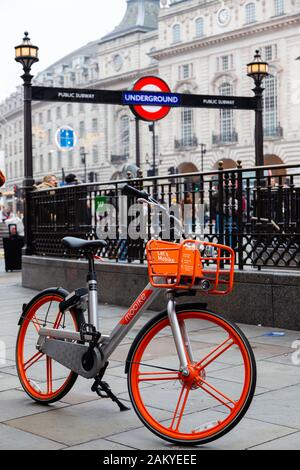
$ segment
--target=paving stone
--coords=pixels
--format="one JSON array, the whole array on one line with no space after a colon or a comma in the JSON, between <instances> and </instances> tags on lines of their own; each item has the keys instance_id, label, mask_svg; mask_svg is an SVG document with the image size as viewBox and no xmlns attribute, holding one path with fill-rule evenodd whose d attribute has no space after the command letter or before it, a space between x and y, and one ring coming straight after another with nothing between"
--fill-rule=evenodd
<instances>
[{"instance_id":1,"label":"paving stone","mask_svg":"<svg viewBox=\"0 0 300 470\"><path fill-rule=\"evenodd\" d=\"M47 406L38 404L28 397L24 392L17 390L10 390L6 391L0 392L0 422L4 422L11 419L32 415L39 414L39 416L48 412L67 405L60 403L53 404Z\"/></svg>"},{"instance_id":2,"label":"paving stone","mask_svg":"<svg viewBox=\"0 0 300 470\"><path fill-rule=\"evenodd\" d=\"M4 368L4 371L0 371L0 392L13 389L18 387L19 385L20 387L20 382L18 378L18 377L4 373L5 370Z\"/></svg>"},{"instance_id":3,"label":"paving stone","mask_svg":"<svg viewBox=\"0 0 300 470\"><path fill-rule=\"evenodd\" d=\"M290 434L280 438L272 440L271 441L260 444L251 448L251 450L299 450L300 444L300 432L295 432L297 433Z\"/></svg>"},{"instance_id":4,"label":"paving stone","mask_svg":"<svg viewBox=\"0 0 300 470\"><path fill-rule=\"evenodd\" d=\"M123 431L129 431L142 425L133 410L126 412L120 413L117 406L109 400L104 400L100 402L96 401L70 406L52 411L9 421L9 425L19 429L34 433L40 436L70 445L76 445L89 441L110 436ZM160 417L168 417L169 413L162 411Z\"/></svg>"},{"instance_id":5,"label":"paving stone","mask_svg":"<svg viewBox=\"0 0 300 470\"><path fill-rule=\"evenodd\" d=\"M271 391L255 397L247 413L247 417L258 419L270 423L285 426L299 430L300 430L300 385L297 385L279 389L275 391Z\"/></svg>"},{"instance_id":6,"label":"paving stone","mask_svg":"<svg viewBox=\"0 0 300 470\"><path fill-rule=\"evenodd\" d=\"M193 450L243 450L269 440L278 438L289 434L294 431L287 427L267 423L255 420L244 418L231 432L217 440L199 447L190 447ZM189 449L189 447L176 447L160 439L151 433L145 428L134 430L129 433L125 432L110 437L110 440L121 444L132 445L141 450L146 449L156 450L165 449L174 450L179 449Z\"/></svg>"},{"instance_id":7,"label":"paving stone","mask_svg":"<svg viewBox=\"0 0 300 470\"><path fill-rule=\"evenodd\" d=\"M300 367L295 366L291 365L289 366L282 364L273 363L271 368L270 366L270 362L258 361L257 364L257 386L270 390L280 389L280 388L289 386L291 385L300 384ZM242 370L242 366L235 366L228 369L227 376L228 380L232 381L239 380ZM215 378L222 376L222 371L216 371L212 373Z\"/></svg>"},{"instance_id":8,"label":"paving stone","mask_svg":"<svg viewBox=\"0 0 300 470\"><path fill-rule=\"evenodd\" d=\"M67 450L107 450L132 450L136 448L134 448L119 444L106 439L96 439L98 440L91 441L81 445L73 446L64 449Z\"/></svg>"},{"instance_id":9,"label":"paving stone","mask_svg":"<svg viewBox=\"0 0 300 470\"><path fill-rule=\"evenodd\" d=\"M43 438L33 434L16 429L4 424L0 424L0 450L58 450L64 447L62 444L49 440Z\"/></svg>"}]
</instances>

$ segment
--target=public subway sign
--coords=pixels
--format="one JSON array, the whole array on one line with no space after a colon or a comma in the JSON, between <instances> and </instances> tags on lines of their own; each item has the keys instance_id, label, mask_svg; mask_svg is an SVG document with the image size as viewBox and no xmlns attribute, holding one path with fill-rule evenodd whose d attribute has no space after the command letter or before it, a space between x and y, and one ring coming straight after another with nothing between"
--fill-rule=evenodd
<instances>
[{"instance_id":1,"label":"public subway sign","mask_svg":"<svg viewBox=\"0 0 300 470\"><path fill-rule=\"evenodd\" d=\"M170 111L171 107L180 106L181 102L180 94L173 94L165 81L155 76L146 76L138 80L134 85L133 90L123 93L123 104L129 105L133 113L140 119L147 121L157 121L162 119L167 116Z\"/></svg>"},{"instance_id":2,"label":"public subway sign","mask_svg":"<svg viewBox=\"0 0 300 470\"><path fill-rule=\"evenodd\" d=\"M137 81L132 90L111 90L83 89L44 87L32 86L32 100L36 101L61 102L90 103L120 105L130 106L133 113L139 118L148 121L154 121L164 118L170 111L174 107L199 108L224 109L233 109L256 110L258 102L255 97L224 96L185 94L178 94L172 93L168 85L161 79L157 77L144 77Z\"/></svg>"}]
</instances>

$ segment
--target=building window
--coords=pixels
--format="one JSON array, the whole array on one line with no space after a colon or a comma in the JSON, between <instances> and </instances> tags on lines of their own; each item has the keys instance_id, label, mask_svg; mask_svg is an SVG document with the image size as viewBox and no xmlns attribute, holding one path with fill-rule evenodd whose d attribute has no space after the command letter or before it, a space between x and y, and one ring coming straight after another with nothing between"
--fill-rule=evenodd
<instances>
[{"instance_id":1,"label":"building window","mask_svg":"<svg viewBox=\"0 0 300 470\"><path fill-rule=\"evenodd\" d=\"M275 16L279 16L284 15L284 0L274 0L275 10Z\"/></svg>"},{"instance_id":2,"label":"building window","mask_svg":"<svg viewBox=\"0 0 300 470\"><path fill-rule=\"evenodd\" d=\"M85 132L85 122L83 121L81 121L79 125L79 136L80 138L84 138Z\"/></svg>"},{"instance_id":3,"label":"building window","mask_svg":"<svg viewBox=\"0 0 300 470\"><path fill-rule=\"evenodd\" d=\"M122 155L129 156L130 137L129 126L129 117L127 116L122 116L120 122L120 133L121 153Z\"/></svg>"},{"instance_id":4,"label":"building window","mask_svg":"<svg viewBox=\"0 0 300 470\"><path fill-rule=\"evenodd\" d=\"M218 72L222 71L226 71L231 70L234 68L234 59L233 54L229 54L229 55L222 56L217 58L217 70Z\"/></svg>"},{"instance_id":5,"label":"building window","mask_svg":"<svg viewBox=\"0 0 300 470\"><path fill-rule=\"evenodd\" d=\"M273 45L268 45L264 47L264 56L265 60L269 62L273 60L277 59L277 44Z\"/></svg>"},{"instance_id":6,"label":"building window","mask_svg":"<svg viewBox=\"0 0 300 470\"><path fill-rule=\"evenodd\" d=\"M71 168L73 167L73 151L70 151L68 154L68 167Z\"/></svg>"},{"instance_id":7,"label":"building window","mask_svg":"<svg viewBox=\"0 0 300 470\"><path fill-rule=\"evenodd\" d=\"M99 159L99 155L98 146L96 145L94 145L92 151L93 164L94 163L98 163Z\"/></svg>"},{"instance_id":8,"label":"building window","mask_svg":"<svg viewBox=\"0 0 300 470\"><path fill-rule=\"evenodd\" d=\"M48 170L51 171L52 169L52 152L49 152L48 155Z\"/></svg>"},{"instance_id":9,"label":"building window","mask_svg":"<svg viewBox=\"0 0 300 470\"><path fill-rule=\"evenodd\" d=\"M39 123L40 125L43 124L43 113L39 113Z\"/></svg>"},{"instance_id":10,"label":"building window","mask_svg":"<svg viewBox=\"0 0 300 470\"><path fill-rule=\"evenodd\" d=\"M61 109L62 108L58 107L56 109L56 118L59 119L61 118Z\"/></svg>"},{"instance_id":11,"label":"building window","mask_svg":"<svg viewBox=\"0 0 300 470\"><path fill-rule=\"evenodd\" d=\"M191 78L193 74L193 64L186 64L179 66L178 70L179 80L182 80Z\"/></svg>"},{"instance_id":12,"label":"building window","mask_svg":"<svg viewBox=\"0 0 300 470\"><path fill-rule=\"evenodd\" d=\"M17 161L15 161L14 164L14 175L16 179L18 176Z\"/></svg>"},{"instance_id":13,"label":"building window","mask_svg":"<svg viewBox=\"0 0 300 470\"><path fill-rule=\"evenodd\" d=\"M202 37L204 34L204 20L203 18L200 18L196 19L195 23L196 37Z\"/></svg>"},{"instance_id":14,"label":"building window","mask_svg":"<svg viewBox=\"0 0 300 470\"><path fill-rule=\"evenodd\" d=\"M44 164L43 155L40 155L40 172L43 173L44 171Z\"/></svg>"},{"instance_id":15,"label":"building window","mask_svg":"<svg viewBox=\"0 0 300 470\"><path fill-rule=\"evenodd\" d=\"M181 28L179 24L177 24L173 26L172 31L172 35L173 43L177 43L181 41Z\"/></svg>"},{"instance_id":16,"label":"building window","mask_svg":"<svg viewBox=\"0 0 300 470\"><path fill-rule=\"evenodd\" d=\"M72 116L73 114L73 109L72 104L68 104L67 107L67 114L68 116Z\"/></svg>"},{"instance_id":17,"label":"building window","mask_svg":"<svg viewBox=\"0 0 300 470\"><path fill-rule=\"evenodd\" d=\"M60 169L62 169L62 153L61 151L57 151L57 167L58 171Z\"/></svg>"},{"instance_id":18,"label":"building window","mask_svg":"<svg viewBox=\"0 0 300 470\"><path fill-rule=\"evenodd\" d=\"M220 109L220 127L221 141L226 143L232 142L233 138L234 129L233 122L233 110L229 109ZM223 96L233 96L233 87L230 83L226 82L221 85L219 89L219 94Z\"/></svg>"},{"instance_id":19,"label":"building window","mask_svg":"<svg viewBox=\"0 0 300 470\"><path fill-rule=\"evenodd\" d=\"M84 113L85 109L84 110L84 105L85 104L81 103L79 105L79 113Z\"/></svg>"},{"instance_id":20,"label":"building window","mask_svg":"<svg viewBox=\"0 0 300 470\"><path fill-rule=\"evenodd\" d=\"M193 110L189 108L183 108L181 112L181 125L182 145L185 146L191 146L193 142Z\"/></svg>"},{"instance_id":21,"label":"building window","mask_svg":"<svg viewBox=\"0 0 300 470\"><path fill-rule=\"evenodd\" d=\"M246 24L250 24L256 22L256 5L253 3L248 3L245 8L246 12Z\"/></svg>"},{"instance_id":22,"label":"building window","mask_svg":"<svg viewBox=\"0 0 300 470\"><path fill-rule=\"evenodd\" d=\"M98 131L98 120L99 119L95 118L93 119L92 120L92 132L95 133Z\"/></svg>"},{"instance_id":23,"label":"building window","mask_svg":"<svg viewBox=\"0 0 300 470\"><path fill-rule=\"evenodd\" d=\"M23 161L21 160L19 160L19 176L21 177L23 174Z\"/></svg>"},{"instance_id":24,"label":"building window","mask_svg":"<svg viewBox=\"0 0 300 470\"><path fill-rule=\"evenodd\" d=\"M264 91L264 121L265 135L268 137L276 135L278 126L278 108L277 85L277 77L273 75L269 75L264 82L265 93Z\"/></svg>"},{"instance_id":25,"label":"building window","mask_svg":"<svg viewBox=\"0 0 300 470\"><path fill-rule=\"evenodd\" d=\"M47 113L47 121L50 122L51 122L52 118L52 115L51 110L48 110Z\"/></svg>"},{"instance_id":26,"label":"building window","mask_svg":"<svg viewBox=\"0 0 300 470\"><path fill-rule=\"evenodd\" d=\"M48 144L49 146L52 142L52 130L50 129L49 128L47 133L48 139Z\"/></svg>"}]
</instances>

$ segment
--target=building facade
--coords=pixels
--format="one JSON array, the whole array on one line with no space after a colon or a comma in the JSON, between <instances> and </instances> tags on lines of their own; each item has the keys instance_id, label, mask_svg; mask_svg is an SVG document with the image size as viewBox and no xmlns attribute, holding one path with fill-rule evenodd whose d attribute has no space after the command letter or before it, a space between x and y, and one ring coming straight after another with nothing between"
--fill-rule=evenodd
<instances>
[{"instance_id":1,"label":"building facade","mask_svg":"<svg viewBox=\"0 0 300 470\"><path fill-rule=\"evenodd\" d=\"M252 96L253 81L246 75L246 66L252 59L256 49L260 49L263 57L270 65L270 75L266 80L264 98L265 164L298 164L300 152L300 62L296 61L300 48L300 0L182 0L178 1L140 0L127 0L127 11L121 23L108 35L83 47L58 61L35 78L35 84L48 86L107 89L131 89L137 79L145 75L158 75L166 81L174 92L224 95ZM121 106L42 102L33 104L33 148L34 176L38 181L46 174L76 173L83 179L83 168L80 156L80 148L86 152L88 173L94 172L102 182L126 176L126 166L136 162L136 121L129 108ZM225 161L225 167L233 167L239 159L245 167L254 165L254 113L250 111L191 109L173 109L165 119L156 124L155 153L159 174L166 175L171 169L179 172L206 171L216 168L220 160ZM22 85L0 107L0 150L5 154L5 169L10 185L21 184L23 177L23 132ZM140 162L145 175L152 165L153 135L148 123L140 122ZM55 143L56 129L67 124L76 131L78 142L76 148L69 152L60 152Z\"/></svg>"}]
</instances>

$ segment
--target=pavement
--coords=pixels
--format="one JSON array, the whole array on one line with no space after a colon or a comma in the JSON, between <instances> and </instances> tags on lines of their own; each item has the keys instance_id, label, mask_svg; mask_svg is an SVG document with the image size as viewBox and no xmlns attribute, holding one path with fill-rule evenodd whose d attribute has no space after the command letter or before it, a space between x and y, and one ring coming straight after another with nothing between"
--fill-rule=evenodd
<instances>
[{"instance_id":1,"label":"pavement","mask_svg":"<svg viewBox=\"0 0 300 470\"><path fill-rule=\"evenodd\" d=\"M30 299L37 292L21 287L21 273L5 273L3 260L0 260L0 296L1 300L0 321L0 344L6 343L6 360L0 358L0 450L42 449L115 450L171 450L182 449L162 441L145 428L132 410L122 414L111 400L101 400L89 390L92 382L79 378L74 387L62 401L45 407L32 402L20 387L15 367L14 351L20 313L22 304ZM300 332L272 329L261 326L239 325L251 342L257 360L258 372L258 379L256 395L248 412L236 428L219 440L198 448L196 450L241 449L273 450L282 449L294 450L300 448L300 351L300 340ZM106 377L112 389L122 400L129 401L126 378L123 365L125 355L138 328L138 324L112 358ZM108 331L124 313L124 309L111 305L100 305L103 328ZM228 367L228 381L234 380L234 364ZM278 336L268 336L269 332L285 333ZM167 409L167 404L161 403L161 410ZM144 320L154 314L149 312Z\"/></svg>"}]
</instances>

